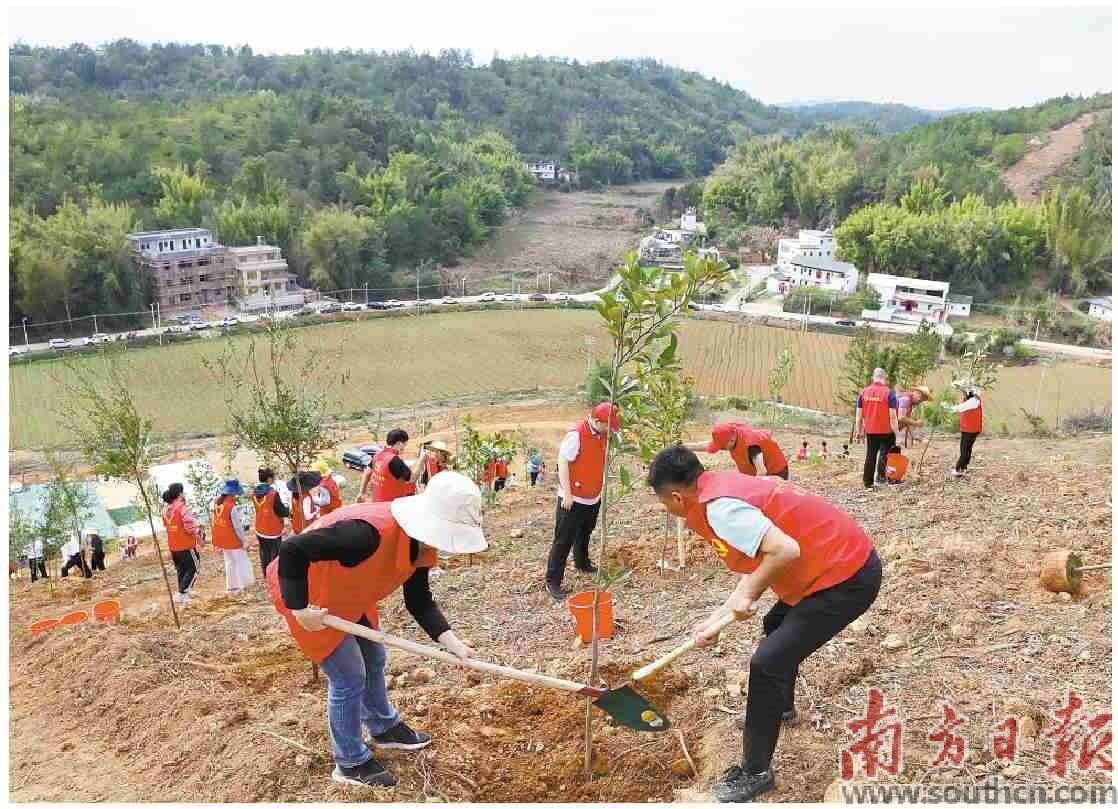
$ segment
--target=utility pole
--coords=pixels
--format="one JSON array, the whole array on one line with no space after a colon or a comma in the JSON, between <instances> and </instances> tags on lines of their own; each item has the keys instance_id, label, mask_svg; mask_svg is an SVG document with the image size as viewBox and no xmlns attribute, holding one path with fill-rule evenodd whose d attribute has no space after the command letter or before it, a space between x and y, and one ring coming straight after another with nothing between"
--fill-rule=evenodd
<instances>
[{"instance_id":1,"label":"utility pole","mask_svg":"<svg viewBox=\"0 0 1118 809\"><path fill-rule=\"evenodd\" d=\"M97 315L95 314L93 315L94 327L94 334L98 333Z\"/></svg>"},{"instance_id":2,"label":"utility pole","mask_svg":"<svg viewBox=\"0 0 1118 809\"><path fill-rule=\"evenodd\" d=\"M25 315L22 319L22 324L23 332L25 340L25 348L29 348L29 344L28 335L26 327L27 319L28 319Z\"/></svg>"},{"instance_id":3,"label":"utility pole","mask_svg":"<svg viewBox=\"0 0 1118 809\"><path fill-rule=\"evenodd\" d=\"M366 282L364 286L365 288L365 305L367 306L369 301L368 292L368 283Z\"/></svg>"},{"instance_id":4,"label":"utility pole","mask_svg":"<svg viewBox=\"0 0 1118 809\"><path fill-rule=\"evenodd\" d=\"M1039 341L1040 320L1037 318L1036 325L1036 329L1034 339L1035 341Z\"/></svg>"}]
</instances>

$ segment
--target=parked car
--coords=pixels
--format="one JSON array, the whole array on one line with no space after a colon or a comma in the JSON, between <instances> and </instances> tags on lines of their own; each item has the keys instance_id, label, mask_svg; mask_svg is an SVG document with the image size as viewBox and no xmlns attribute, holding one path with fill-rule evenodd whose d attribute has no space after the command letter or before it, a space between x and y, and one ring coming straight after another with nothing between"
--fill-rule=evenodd
<instances>
[{"instance_id":1,"label":"parked car","mask_svg":"<svg viewBox=\"0 0 1118 809\"><path fill-rule=\"evenodd\" d=\"M504 302L516 302L519 300L519 296L514 293L507 293L501 296L500 300Z\"/></svg>"},{"instance_id":2,"label":"parked car","mask_svg":"<svg viewBox=\"0 0 1118 809\"><path fill-rule=\"evenodd\" d=\"M460 302L457 299L451 296L446 296L438 302L443 305L456 305Z\"/></svg>"},{"instance_id":3,"label":"parked car","mask_svg":"<svg viewBox=\"0 0 1118 809\"><path fill-rule=\"evenodd\" d=\"M693 301L689 301L687 305L689 309L696 310L701 310L701 305Z\"/></svg>"},{"instance_id":4,"label":"parked car","mask_svg":"<svg viewBox=\"0 0 1118 809\"><path fill-rule=\"evenodd\" d=\"M70 348L70 341L62 338L52 338L48 340L48 348L54 350L64 350Z\"/></svg>"},{"instance_id":5,"label":"parked car","mask_svg":"<svg viewBox=\"0 0 1118 809\"><path fill-rule=\"evenodd\" d=\"M190 327L186 325L173 325L168 327L164 331L165 334L180 334L189 333Z\"/></svg>"},{"instance_id":6,"label":"parked car","mask_svg":"<svg viewBox=\"0 0 1118 809\"><path fill-rule=\"evenodd\" d=\"M560 292L556 297L557 301L566 302L571 300L571 296L565 292Z\"/></svg>"},{"instance_id":7,"label":"parked car","mask_svg":"<svg viewBox=\"0 0 1118 809\"><path fill-rule=\"evenodd\" d=\"M93 346L95 341L90 337L82 337L71 340L70 345L73 348L80 348Z\"/></svg>"},{"instance_id":8,"label":"parked car","mask_svg":"<svg viewBox=\"0 0 1118 809\"><path fill-rule=\"evenodd\" d=\"M365 309L365 305L358 302L351 301L343 304L341 308L345 311L359 311Z\"/></svg>"},{"instance_id":9,"label":"parked car","mask_svg":"<svg viewBox=\"0 0 1118 809\"><path fill-rule=\"evenodd\" d=\"M342 307L339 303L328 302L317 307L317 312L322 315L331 314L342 311Z\"/></svg>"},{"instance_id":10,"label":"parked car","mask_svg":"<svg viewBox=\"0 0 1118 809\"><path fill-rule=\"evenodd\" d=\"M395 299L390 299L384 302L387 308L393 309L397 308L401 308L405 306L405 303Z\"/></svg>"},{"instance_id":11,"label":"parked car","mask_svg":"<svg viewBox=\"0 0 1118 809\"><path fill-rule=\"evenodd\" d=\"M9 355L10 357L18 355L21 352L19 348L15 346L9 346Z\"/></svg>"},{"instance_id":12,"label":"parked car","mask_svg":"<svg viewBox=\"0 0 1118 809\"><path fill-rule=\"evenodd\" d=\"M707 307L708 311L719 312L727 312L728 308L722 304L716 303L710 305Z\"/></svg>"},{"instance_id":13,"label":"parked car","mask_svg":"<svg viewBox=\"0 0 1118 809\"><path fill-rule=\"evenodd\" d=\"M200 319L190 321L189 328L192 331L202 331L211 327L211 323Z\"/></svg>"},{"instance_id":14,"label":"parked car","mask_svg":"<svg viewBox=\"0 0 1118 809\"><path fill-rule=\"evenodd\" d=\"M846 319L840 319L835 321L835 324L839 326L852 327L852 328L857 326L857 324L854 320Z\"/></svg>"},{"instance_id":15,"label":"parked car","mask_svg":"<svg viewBox=\"0 0 1118 809\"><path fill-rule=\"evenodd\" d=\"M535 302L545 302L548 300L546 295L542 293L537 292L530 295L528 299Z\"/></svg>"},{"instance_id":16,"label":"parked car","mask_svg":"<svg viewBox=\"0 0 1118 809\"><path fill-rule=\"evenodd\" d=\"M112 335L105 333L99 333L94 333L91 339L93 344L103 344L110 343L115 339Z\"/></svg>"},{"instance_id":17,"label":"parked car","mask_svg":"<svg viewBox=\"0 0 1118 809\"><path fill-rule=\"evenodd\" d=\"M493 302L497 301L497 297L495 293L491 292L486 292L479 297L479 302L486 303Z\"/></svg>"},{"instance_id":18,"label":"parked car","mask_svg":"<svg viewBox=\"0 0 1118 809\"><path fill-rule=\"evenodd\" d=\"M372 455L359 450L347 450L342 453L342 463L343 467L358 471L364 471L372 461Z\"/></svg>"}]
</instances>

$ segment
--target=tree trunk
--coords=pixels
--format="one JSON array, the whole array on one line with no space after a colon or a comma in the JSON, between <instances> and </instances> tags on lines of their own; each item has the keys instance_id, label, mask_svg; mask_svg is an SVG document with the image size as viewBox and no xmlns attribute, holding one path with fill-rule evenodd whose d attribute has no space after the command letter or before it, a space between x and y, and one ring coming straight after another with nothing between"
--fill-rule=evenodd
<instances>
[{"instance_id":1,"label":"tree trunk","mask_svg":"<svg viewBox=\"0 0 1118 809\"><path fill-rule=\"evenodd\" d=\"M166 587L175 623L177 629L181 629L181 625L174 600L173 594L156 532L151 504L148 498L148 493L143 483L142 477L138 476L137 480L149 521L149 525L152 533L152 540Z\"/></svg>"},{"instance_id":2,"label":"tree trunk","mask_svg":"<svg viewBox=\"0 0 1118 809\"><path fill-rule=\"evenodd\" d=\"M926 455L936 433L936 429L935 425L932 425L928 436L926 440L924 448L917 466L916 472L919 477L922 477L922 471Z\"/></svg>"}]
</instances>

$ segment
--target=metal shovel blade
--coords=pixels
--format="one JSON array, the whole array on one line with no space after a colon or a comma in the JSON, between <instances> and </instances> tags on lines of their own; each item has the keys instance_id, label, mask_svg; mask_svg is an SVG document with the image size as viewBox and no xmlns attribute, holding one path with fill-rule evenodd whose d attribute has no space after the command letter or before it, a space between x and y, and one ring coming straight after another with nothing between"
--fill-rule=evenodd
<instances>
[{"instance_id":1,"label":"metal shovel blade","mask_svg":"<svg viewBox=\"0 0 1118 809\"><path fill-rule=\"evenodd\" d=\"M606 690L591 689L601 694L593 699L592 703L613 718L616 723L639 731L654 732L666 731L671 726L668 718L628 685L618 688Z\"/></svg>"}]
</instances>

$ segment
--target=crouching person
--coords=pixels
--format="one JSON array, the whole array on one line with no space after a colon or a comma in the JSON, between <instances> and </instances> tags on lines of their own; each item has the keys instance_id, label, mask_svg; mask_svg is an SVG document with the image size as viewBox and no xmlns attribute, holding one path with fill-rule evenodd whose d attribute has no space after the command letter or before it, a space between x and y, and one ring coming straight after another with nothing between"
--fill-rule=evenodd
<instances>
[{"instance_id":1,"label":"crouching person","mask_svg":"<svg viewBox=\"0 0 1118 809\"><path fill-rule=\"evenodd\" d=\"M751 617L763 592L771 588L779 599L762 620L765 637L758 643L750 662L744 729L743 759L712 787L712 793L720 802L746 802L776 786L771 766L782 720L794 717L794 686L800 663L868 609L878 594L883 568L871 540L853 518L835 506L780 479L755 477L733 472L707 472L692 451L677 445L660 451L650 466L648 482L669 514L685 518L686 525L704 539L731 570L743 574L726 602L692 630L698 646L713 644L718 634L712 627L730 612L740 621Z\"/></svg>"},{"instance_id":2,"label":"crouching person","mask_svg":"<svg viewBox=\"0 0 1118 809\"><path fill-rule=\"evenodd\" d=\"M278 557L268 565L267 580L270 595L302 653L320 666L328 680L327 715L332 750L336 765L331 778L340 783L375 786L393 786L397 779L378 762L362 738L363 724L377 748L417 750L429 745L431 737L407 726L388 699L385 680L386 652L383 645L324 626L323 617L329 614L374 628L378 626L377 604L402 586L405 606L424 631L449 651L464 659L474 652L456 637L433 599L428 582L428 569L436 563L437 551L472 554L487 547L481 527L481 497L479 488L462 474L448 471L433 478L423 494L382 502L344 506L318 519L313 527L283 542Z\"/></svg>"}]
</instances>

